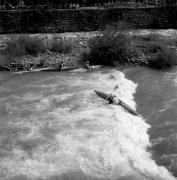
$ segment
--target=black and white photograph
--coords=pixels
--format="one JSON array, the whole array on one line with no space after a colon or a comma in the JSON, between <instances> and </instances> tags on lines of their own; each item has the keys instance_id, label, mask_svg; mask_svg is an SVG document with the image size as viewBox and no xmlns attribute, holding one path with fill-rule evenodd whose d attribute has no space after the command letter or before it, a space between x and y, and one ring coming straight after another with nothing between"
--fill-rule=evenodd
<instances>
[{"instance_id":1,"label":"black and white photograph","mask_svg":"<svg viewBox=\"0 0 177 180\"><path fill-rule=\"evenodd\" d=\"M177 180L177 0L0 0L0 180Z\"/></svg>"}]
</instances>

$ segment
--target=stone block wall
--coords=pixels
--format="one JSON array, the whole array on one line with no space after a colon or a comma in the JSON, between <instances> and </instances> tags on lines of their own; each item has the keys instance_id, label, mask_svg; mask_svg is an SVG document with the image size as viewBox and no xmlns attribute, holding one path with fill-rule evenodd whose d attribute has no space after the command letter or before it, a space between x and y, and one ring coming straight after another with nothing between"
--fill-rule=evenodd
<instances>
[{"instance_id":1,"label":"stone block wall","mask_svg":"<svg viewBox=\"0 0 177 180\"><path fill-rule=\"evenodd\" d=\"M177 28L177 7L163 7L159 8L120 8L98 9L92 9L60 10L7 10L0 10L0 34L17 33L53 33L70 32L89 31L93 31L98 30L108 24L117 22L124 21L129 23L136 28L149 28L153 29L168 28Z\"/></svg>"}]
</instances>

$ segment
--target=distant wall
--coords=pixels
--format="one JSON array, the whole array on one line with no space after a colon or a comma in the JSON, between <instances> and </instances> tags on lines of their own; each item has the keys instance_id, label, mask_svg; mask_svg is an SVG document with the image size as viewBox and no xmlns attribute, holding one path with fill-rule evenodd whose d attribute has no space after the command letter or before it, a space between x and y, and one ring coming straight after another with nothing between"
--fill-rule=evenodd
<instances>
[{"instance_id":1,"label":"distant wall","mask_svg":"<svg viewBox=\"0 0 177 180\"><path fill-rule=\"evenodd\" d=\"M122 20L131 23L134 27L139 28L173 28L177 28L177 7L163 7L159 8L123 8L101 9L92 9L60 10L0 10L0 33L49 33L54 32L58 33L63 32L90 31L99 30L99 28L111 23L122 21Z\"/></svg>"}]
</instances>

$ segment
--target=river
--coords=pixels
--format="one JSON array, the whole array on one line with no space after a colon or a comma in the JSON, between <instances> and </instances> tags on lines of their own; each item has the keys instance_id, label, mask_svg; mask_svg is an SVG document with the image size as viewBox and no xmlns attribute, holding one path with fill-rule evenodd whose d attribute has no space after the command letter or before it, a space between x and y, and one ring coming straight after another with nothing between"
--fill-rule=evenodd
<instances>
[{"instance_id":1,"label":"river","mask_svg":"<svg viewBox=\"0 0 177 180\"><path fill-rule=\"evenodd\" d=\"M166 167L173 169L175 168L175 153L177 152L176 133L177 128L176 118L177 112L175 108L177 104L177 69L173 69L169 71L157 71L146 68L131 67L112 69L106 68L91 72L74 71L61 73L55 72L28 73L24 74L0 73L0 180L114 180L175 180ZM140 117L135 116L127 112L120 106L109 105L95 94L93 90L95 89L110 93L115 85L120 86L114 92L118 97L140 113ZM162 164L167 166L162 166L157 164Z\"/></svg>"}]
</instances>

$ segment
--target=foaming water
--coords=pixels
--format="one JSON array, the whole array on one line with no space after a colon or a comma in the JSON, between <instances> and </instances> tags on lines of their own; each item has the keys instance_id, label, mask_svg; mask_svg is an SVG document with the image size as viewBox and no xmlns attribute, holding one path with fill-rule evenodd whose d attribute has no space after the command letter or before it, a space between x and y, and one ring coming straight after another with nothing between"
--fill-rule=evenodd
<instances>
[{"instance_id":1,"label":"foaming water","mask_svg":"<svg viewBox=\"0 0 177 180\"><path fill-rule=\"evenodd\" d=\"M0 159L0 175L1 179L10 180L21 180L42 179L49 180L61 179L80 180L84 179L95 180L100 179L135 180L170 180L174 179L164 167L160 167L156 165L147 149L150 145L148 133L147 132L150 127L142 117L133 116L127 112L121 107L107 104L94 93L94 89L110 93L114 86L118 84L119 88L114 93L122 100L135 109L136 109L136 103L133 96L136 91L137 85L126 78L122 72L115 70L105 69L100 71L89 73L81 73L77 72L69 73L39 73L12 77L8 82L2 82L3 90L0 88L0 101L2 102L0 106L0 132L1 136Z\"/></svg>"},{"instance_id":2,"label":"foaming water","mask_svg":"<svg viewBox=\"0 0 177 180\"><path fill-rule=\"evenodd\" d=\"M166 70L160 71L144 68L135 68L137 69L130 68L125 72L126 76L139 84L137 88L136 96L136 101L138 105L138 112L142 114L146 117L147 121L151 126L149 130L150 137L152 144L151 150L153 151L153 156L158 164L166 166L176 177L177 175L177 145L176 147L177 141L177 120L176 122L177 112L176 108L177 102L177 68L176 67Z\"/></svg>"}]
</instances>

